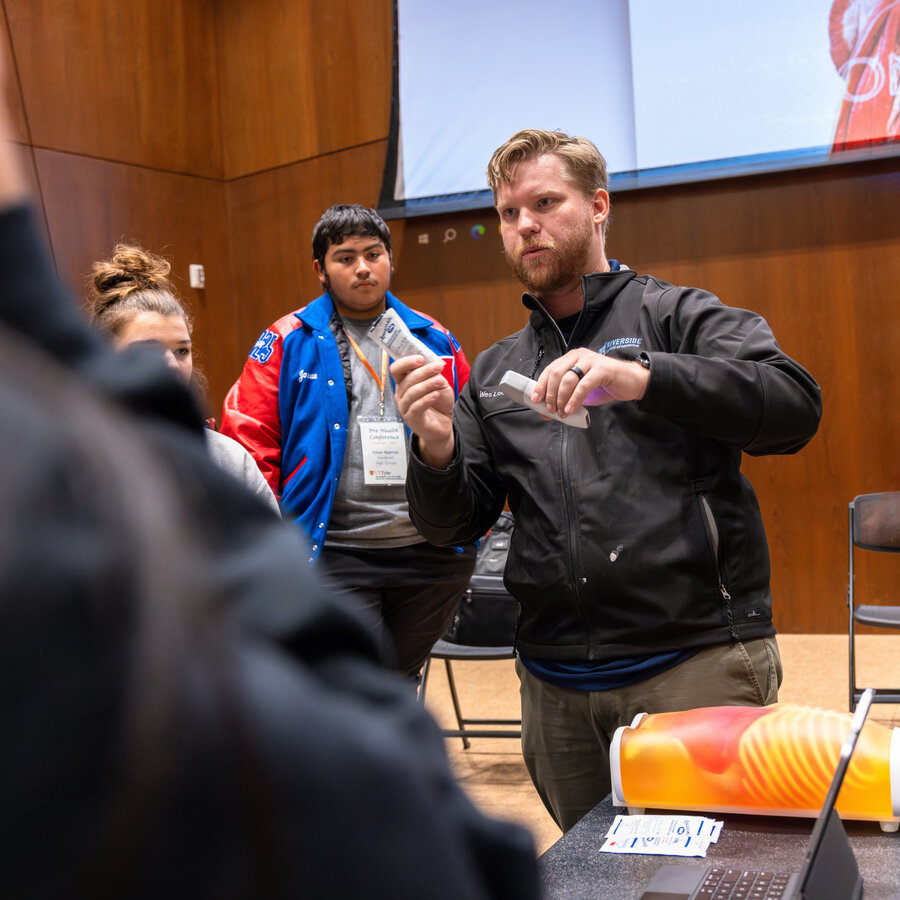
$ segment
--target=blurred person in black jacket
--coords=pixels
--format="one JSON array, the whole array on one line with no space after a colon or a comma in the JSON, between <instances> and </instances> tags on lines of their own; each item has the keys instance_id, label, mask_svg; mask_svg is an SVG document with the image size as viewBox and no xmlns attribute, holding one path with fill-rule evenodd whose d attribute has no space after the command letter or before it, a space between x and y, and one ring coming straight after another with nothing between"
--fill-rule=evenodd
<instances>
[{"instance_id":1,"label":"blurred person in black jacket","mask_svg":"<svg viewBox=\"0 0 900 900\"><path fill-rule=\"evenodd\" d=\"M4 110L0 110L0 397L0 488L4 501L0 524L0 681L3 824L0 828L0 884L8 897L247 897L537 898L534 846L526 831L479 815L451 777L439 731L400 678L386 670L367 627L305 567L301 535L223 471L207 464L201 416L188 389L155 353L116 353L88 325L59 286L37 235Z\"/></svg>"}]
</instances>

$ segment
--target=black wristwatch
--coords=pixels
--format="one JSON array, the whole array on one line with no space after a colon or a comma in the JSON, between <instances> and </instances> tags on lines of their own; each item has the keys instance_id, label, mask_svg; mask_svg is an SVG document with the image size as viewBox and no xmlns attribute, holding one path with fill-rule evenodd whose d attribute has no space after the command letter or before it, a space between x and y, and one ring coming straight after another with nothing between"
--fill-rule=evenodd
<instances>
[{"instance_id":1,"label":"black wristwatch","mask_svg":"<svg viewBox=\"0 0 900 900\"><path fill-rule=\"evenodd\" d=\"M644 369L650 370L651 366L650 358L647 353L642 351L635 357L634 361L640 364Z\"/></svg>"}]
</instances>

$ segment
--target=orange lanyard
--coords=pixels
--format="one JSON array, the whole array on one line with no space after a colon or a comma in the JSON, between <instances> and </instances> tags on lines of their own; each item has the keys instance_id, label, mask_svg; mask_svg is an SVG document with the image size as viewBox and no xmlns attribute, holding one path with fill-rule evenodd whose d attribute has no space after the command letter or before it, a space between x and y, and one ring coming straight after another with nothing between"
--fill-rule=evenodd
<instances>
[{"instance_id":1,"label":"orange lanyard","mask_svg":"<svg viewBox=\"0 0 900 900\"><path fill-rule=\"evenodd\" d=\"M382 350L381 376L380 378L364 355L351 335L344 329L344 333L358 357L377 384L380 391L380 417L384 419L384 401L388 359L387 351Z\"/></svg>"}]
</instances>

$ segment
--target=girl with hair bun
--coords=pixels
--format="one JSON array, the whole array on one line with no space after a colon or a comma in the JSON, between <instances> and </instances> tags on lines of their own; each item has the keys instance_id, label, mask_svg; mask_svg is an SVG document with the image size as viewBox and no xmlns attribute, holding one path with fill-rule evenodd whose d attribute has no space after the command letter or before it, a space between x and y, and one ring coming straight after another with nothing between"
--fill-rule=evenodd
<instances>
[{"instance_id":1,"label":"girl with hair bun","mask_svg":"<svg viewBox=\"0 0 900 900\"><path fill-rule=\"evenodd\" d=\"M121 243L115 247L111 258L94 262L89 285L89 309L97 324L111 337L116 348L120 350L136 345L150 346L161 350L169 367L184 381L191 384L204 401L207 379L194 364L192 343L193 321L168 277L171 267L167 260L136 245ZM238 442L208 427L205 432L208 450L214 460L277 510L277 501L251 455Z\"/></svg>"}]
</instances>

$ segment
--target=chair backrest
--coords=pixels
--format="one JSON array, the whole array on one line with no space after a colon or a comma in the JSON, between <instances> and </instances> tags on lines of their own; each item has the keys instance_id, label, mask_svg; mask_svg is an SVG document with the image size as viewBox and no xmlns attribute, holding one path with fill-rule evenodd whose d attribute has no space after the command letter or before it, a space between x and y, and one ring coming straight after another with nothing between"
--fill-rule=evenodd
<instances>
[{"instance_id":1,"label":"chair backrest","mask_svg":"<svg viewBox=\"0 0 900 900\"><path fill-rule=\"evenodd\" d=\"M484 647L506 647L514 643L520 605L504 589L503 576L508 553L510 537L514 528L514 517L505 510L489 532L481 540L473 573L468 586L460 599L456 613L450 627L443 637L445 641L460 645Z\"/></svg>"},{"instance_id":2,"label":"chair backrest","mask_svg":"<svg viewBox=\"0 0 900 900\"><path fill-rule=\"evenodd\" d=\"M852 541L858 547L870 550L892 552L900 552L900 491L858 495L852 502Z\"/></svg>"}]
</instances>

